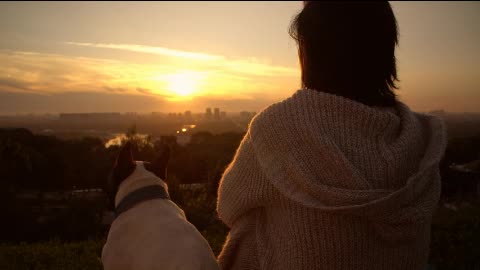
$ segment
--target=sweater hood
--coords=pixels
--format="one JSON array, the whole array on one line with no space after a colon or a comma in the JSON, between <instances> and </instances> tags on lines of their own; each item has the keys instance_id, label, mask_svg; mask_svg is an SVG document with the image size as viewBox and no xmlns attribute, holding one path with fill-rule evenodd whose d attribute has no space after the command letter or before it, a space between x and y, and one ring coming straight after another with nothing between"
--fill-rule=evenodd
<instances>
[{"instance_id":1,"label":"sweater hood","mask_svg":"<svg viewBox=\"0 0 480 270\"><path fill-rule=\"evenodd\" d=\"M284 196L309 208L315 208L340 214L364 216L389 225L409 224L429 220L440 195L440 185L438 165L444 153L446 142L445 128L442 121L435 117L412 112L405 104L398 102L391 108L371 107L343 97L308 89L302 89L286 100L272 105L261 112L252 120L249 131L256 158L267 178ZM386 230L392 230L393 226L381 226Z\"/></svg>"}]
</instances>

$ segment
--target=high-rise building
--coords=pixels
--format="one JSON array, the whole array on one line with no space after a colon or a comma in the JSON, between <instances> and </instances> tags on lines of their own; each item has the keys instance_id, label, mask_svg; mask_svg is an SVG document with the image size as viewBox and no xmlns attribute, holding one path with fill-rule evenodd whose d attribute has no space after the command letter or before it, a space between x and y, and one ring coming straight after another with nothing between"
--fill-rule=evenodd
<instances>
[{"instance_id":1,"label":"high-rise building","mask_svg":"<svg viewBox=\"0 0 480 270\"><path fill-rule=\"evenodd\" d=\"M223 119L226 118L226 112L225 111L221 111L220 113L220 117Z\"/></svg>"},{"instance_id":2,"label":"high-rise building","mask_svg":"<svg viewBox=\"0 0 480 270\"><path fill-rule=\"evenodd\" d=\"M214 118L215 120L219 120L220 118L220 109L218 108L214 108Z\"/></svg>"},{"instance_id":3,"label":"high-rise building","mask_svg":"<svg viewBox=\"0 0 480 270\"><path fill-rule=\"evenodd\" d=\"M211 108L206 108L206 115L205 115L207 119L211 119L212 117L212 112Z\"/></svg>"}]
</instances>

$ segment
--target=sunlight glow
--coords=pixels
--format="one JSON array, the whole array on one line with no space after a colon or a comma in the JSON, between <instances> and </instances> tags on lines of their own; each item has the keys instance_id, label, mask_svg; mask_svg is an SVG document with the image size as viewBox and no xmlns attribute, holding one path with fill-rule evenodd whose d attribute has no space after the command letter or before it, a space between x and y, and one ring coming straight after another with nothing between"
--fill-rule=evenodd
<instances>
[{"instance_id":1,"label":"sunlight glow","mask_svg":"<svg viewBox=\"0 0 480 270\"><path fill-rule=\"evenodd\" d=\"M199 86L199 82L201 77L198 73L192 72L181 72L173 74L167 76L166 80L168 84L167 89L172 92L179 96L184 97L189 96L198 91Z\"/></svg>"}]
</instances>

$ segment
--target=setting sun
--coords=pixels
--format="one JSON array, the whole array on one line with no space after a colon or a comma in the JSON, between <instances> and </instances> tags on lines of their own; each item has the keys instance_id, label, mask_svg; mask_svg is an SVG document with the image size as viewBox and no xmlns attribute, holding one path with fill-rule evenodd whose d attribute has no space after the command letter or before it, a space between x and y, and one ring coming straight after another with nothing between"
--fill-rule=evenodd
<instances>
[{"instance_id":1,"label":"setting sun","mask_svg":"<svg viewBox=\"0 0 480 270\"><path fill-rule=\"evenodd\" d=\"M168 86L168 90L174 93L179 96L186 97L184 96L189 96L198 91L198 86L200 78L199 74L192 72L183 72L179 73L176 73L168 76L167 79Z\"/></svg>"}]
</instances>

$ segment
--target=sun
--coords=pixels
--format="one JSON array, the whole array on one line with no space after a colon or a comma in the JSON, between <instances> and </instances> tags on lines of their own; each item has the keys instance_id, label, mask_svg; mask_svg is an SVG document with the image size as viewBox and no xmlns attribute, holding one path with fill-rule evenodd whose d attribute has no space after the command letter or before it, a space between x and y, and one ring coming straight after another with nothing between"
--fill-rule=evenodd
<instances>
[{"instance_id":1,"label":"sun","mask_svg":"<svg viewBox=\"0 0 480 270\"><path fill-rule=\"evenodd\" d=\"M179 96L184 97L192 95L194 92L198 91L199 75L195 73L191 72L180 72L178 73L172 74L167 77L167 89L172 92Z\"/></svg>"}]
</instances>

